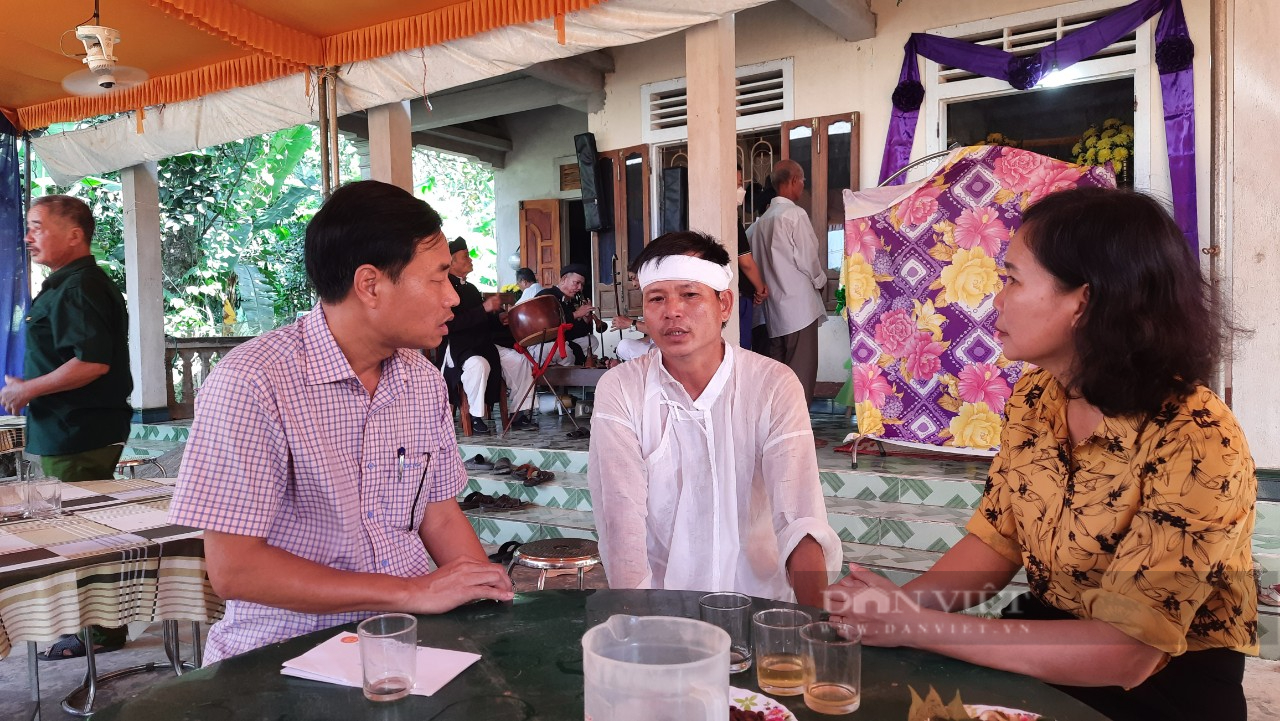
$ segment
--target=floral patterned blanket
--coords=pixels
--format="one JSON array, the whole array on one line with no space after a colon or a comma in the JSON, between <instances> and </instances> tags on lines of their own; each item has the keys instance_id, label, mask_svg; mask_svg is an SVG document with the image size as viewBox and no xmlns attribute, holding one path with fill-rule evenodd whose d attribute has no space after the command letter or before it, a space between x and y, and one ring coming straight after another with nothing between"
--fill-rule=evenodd
<instances>
[{"instance_id":1,"label":"floral patterned blanket","mask_svg":"<svg viewBox=\"0 0 1280 721\"><path fill-rule=\"evenodd\" d=\"M860 435L967 452L990 452L998 447L1005 404L1024 364L1005 360L993 330L997 315L992 301L1003 286L1004 252L1027 207L1049 193L1079 186L1115 187L1114 176L1107 167L1081 167L1021 149L998 146L974 146L956 150L935 174L901 193L896 201L875 214L865 214L867 200L846 190L845 255L841 278L849 327L856 417Z\"/></svg>"}]
</instances>

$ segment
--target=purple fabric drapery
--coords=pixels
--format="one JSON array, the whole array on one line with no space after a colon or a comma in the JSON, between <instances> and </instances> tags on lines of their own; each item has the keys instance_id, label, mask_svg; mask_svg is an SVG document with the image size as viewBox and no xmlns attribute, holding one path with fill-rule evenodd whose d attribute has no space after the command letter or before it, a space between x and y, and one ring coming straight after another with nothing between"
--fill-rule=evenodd
<instances>
[{"instance_id":1,"label":"purple fabric drapery","mask_svg":"<svg viewBox=\"0 0 1280 721\"><path fill-rule=\"evenodd\" d=\"M10 320L8 328L0 331L0 373L19 377L23 376L25 324L21 322L29 305L27 256L24 242L25 226L20 162L18 154L18 132L4 116L0 114L0 316Z\"/></svg>"},{"instance_id":2,"label":"purple fabric drapery","mask_svg":"<svg viewBox=\"0 0 1280 721\"><path fill-rule=\"evenodd\" d=\"M1019 90L1033 88L1046 73L1066 68L1099 52L1159 13L1161 17L1156 27L1156 60L1160 75L1175 218L1194 252L1198 251L1194 134L1194 88L1191 63L1194 52L1180 0L1138 0L1028 55L1017 56L999 49L935 35L914 32L904 47L905 55L899 82L892 96L893 107L880 173L881 183L908 163L924 93L918 66L918 55L981 75L1006 81ZM904 175L894 179L893 184L904 183Z\"/></svg>"}]
</instances>

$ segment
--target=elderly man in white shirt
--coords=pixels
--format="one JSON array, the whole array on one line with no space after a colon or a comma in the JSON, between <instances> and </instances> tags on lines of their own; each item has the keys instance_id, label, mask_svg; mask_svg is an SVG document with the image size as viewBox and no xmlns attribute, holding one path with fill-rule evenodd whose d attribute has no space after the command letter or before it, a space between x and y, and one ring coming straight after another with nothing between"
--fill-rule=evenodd
<instances>
[{"instance_id":1,"label":"elderly man in white shirt","mask_svg":"<svg viewBox=\"0 0 1280 721\"><path fill-rule=\"evenodd\" d=\"M588 477L602 556L610 587L732 591L819 606L826 583L838 573L841 562L840 540L828 524L819 481L810 420L799 383L788 368L764 356L740 350L724 342L720 334L734 307L728 253L716 240L694 231L667 234L651 242L631 265L642 287L646 325L657 349L602 376L595 397Z\"/></svg>"},{"instance_id":2,"label":"elderly man in white shirt","mask_svg":"<svg viewBox=\"0 0 1280 721\"><path fill-rule=\"evenodd\" d=\"M763 216L747 231L753 257L769 289L769 294L764 301L768 333L774 346L772 356L794 370L804 390L806 405L813 401L818 365L818 327L827 319L821 292L828 279L820 255L819 244L806 211L795 203L803 196L805 180L803 168L794 161L784 160L776 163L770 177L777 194Z\"/></svg>"}]
</instances>

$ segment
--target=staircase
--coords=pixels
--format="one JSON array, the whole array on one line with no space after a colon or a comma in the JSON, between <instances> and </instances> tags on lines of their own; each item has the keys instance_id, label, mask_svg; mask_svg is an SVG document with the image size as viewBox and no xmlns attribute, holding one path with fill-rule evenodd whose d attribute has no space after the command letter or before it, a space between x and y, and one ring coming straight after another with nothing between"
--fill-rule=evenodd
<instances>
[{"instance_id":1,"label":"staircase","mask_svg":"<svg viewBox=\"0 0 1280 721\"><path fill-rule=\"evenodd\" d=\"M849 457L819 450L820 475L830 524L843 541L844 559L879 571L900 584L929 568L941 555L965 535L964 527L981 497L988 464L977 462L922 460L859 454L859 469L849 469ZM490 495L506 494L534 505L522 509L504 511L477 509L465 511L483 544L495 546L510 540L522 542L557 537L596 538L586 474L588 458L587 451L504 446L493 437L460 439L462 457L508 458L513 465L528 463L556 473L556 480L530 488L510 477L472 470L463 496L475 490ZM1263 582L1280 583L1280 501L1258 501L1253 553L1263 568ZM1260 606L1260 636L1263 658L1280 659L1280 608ZM992 614L1027 588L1022 571L1000 595L969 613Z\"/></svg>"}]
</instances>

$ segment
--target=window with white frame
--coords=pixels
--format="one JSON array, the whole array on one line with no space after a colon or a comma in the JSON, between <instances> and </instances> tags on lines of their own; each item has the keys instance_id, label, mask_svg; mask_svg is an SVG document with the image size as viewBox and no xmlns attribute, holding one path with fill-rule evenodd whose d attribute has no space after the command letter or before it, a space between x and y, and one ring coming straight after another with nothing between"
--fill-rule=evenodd
<instances>
[{"instance_id":1,"label":"window with white frame","mask_svg":"<svg viewBox=\"0 0 1280 721\"><path fill-rule=\"evenodd\" d=\"M792 58L782 59L738 67L735 72L736 128L739 132L778 125L792 118ZM641 94L643 118L643 141L649 144L658 144L684 140L688 137L687 119L688 107L686 88L688 79L682 77L674 79L641 85Z\"/></svg>"},{"instance_id":2,"label":"window with white frame","mask_svg":"<svg viewBox=\"0 0 1280 721\"><path fill-rule=\"evenodd\" d=\"M1052 69L1033 90L1015 91L1008 83L930 61L923 66L926 95L923 132L928 154L956 145L987 143L1013 145L1063 160L1096 164L1112 161L1123 184L1147 188L1153 184L1150 136L1152 96L1152 21L1089 58L1067 68ZM1087 0L933 30L929 32L993 47L1018 55L1028 55L1122 6L1125 0ZM913 180L928 171L913 171Z\"/></svg>"}]
</instances>

